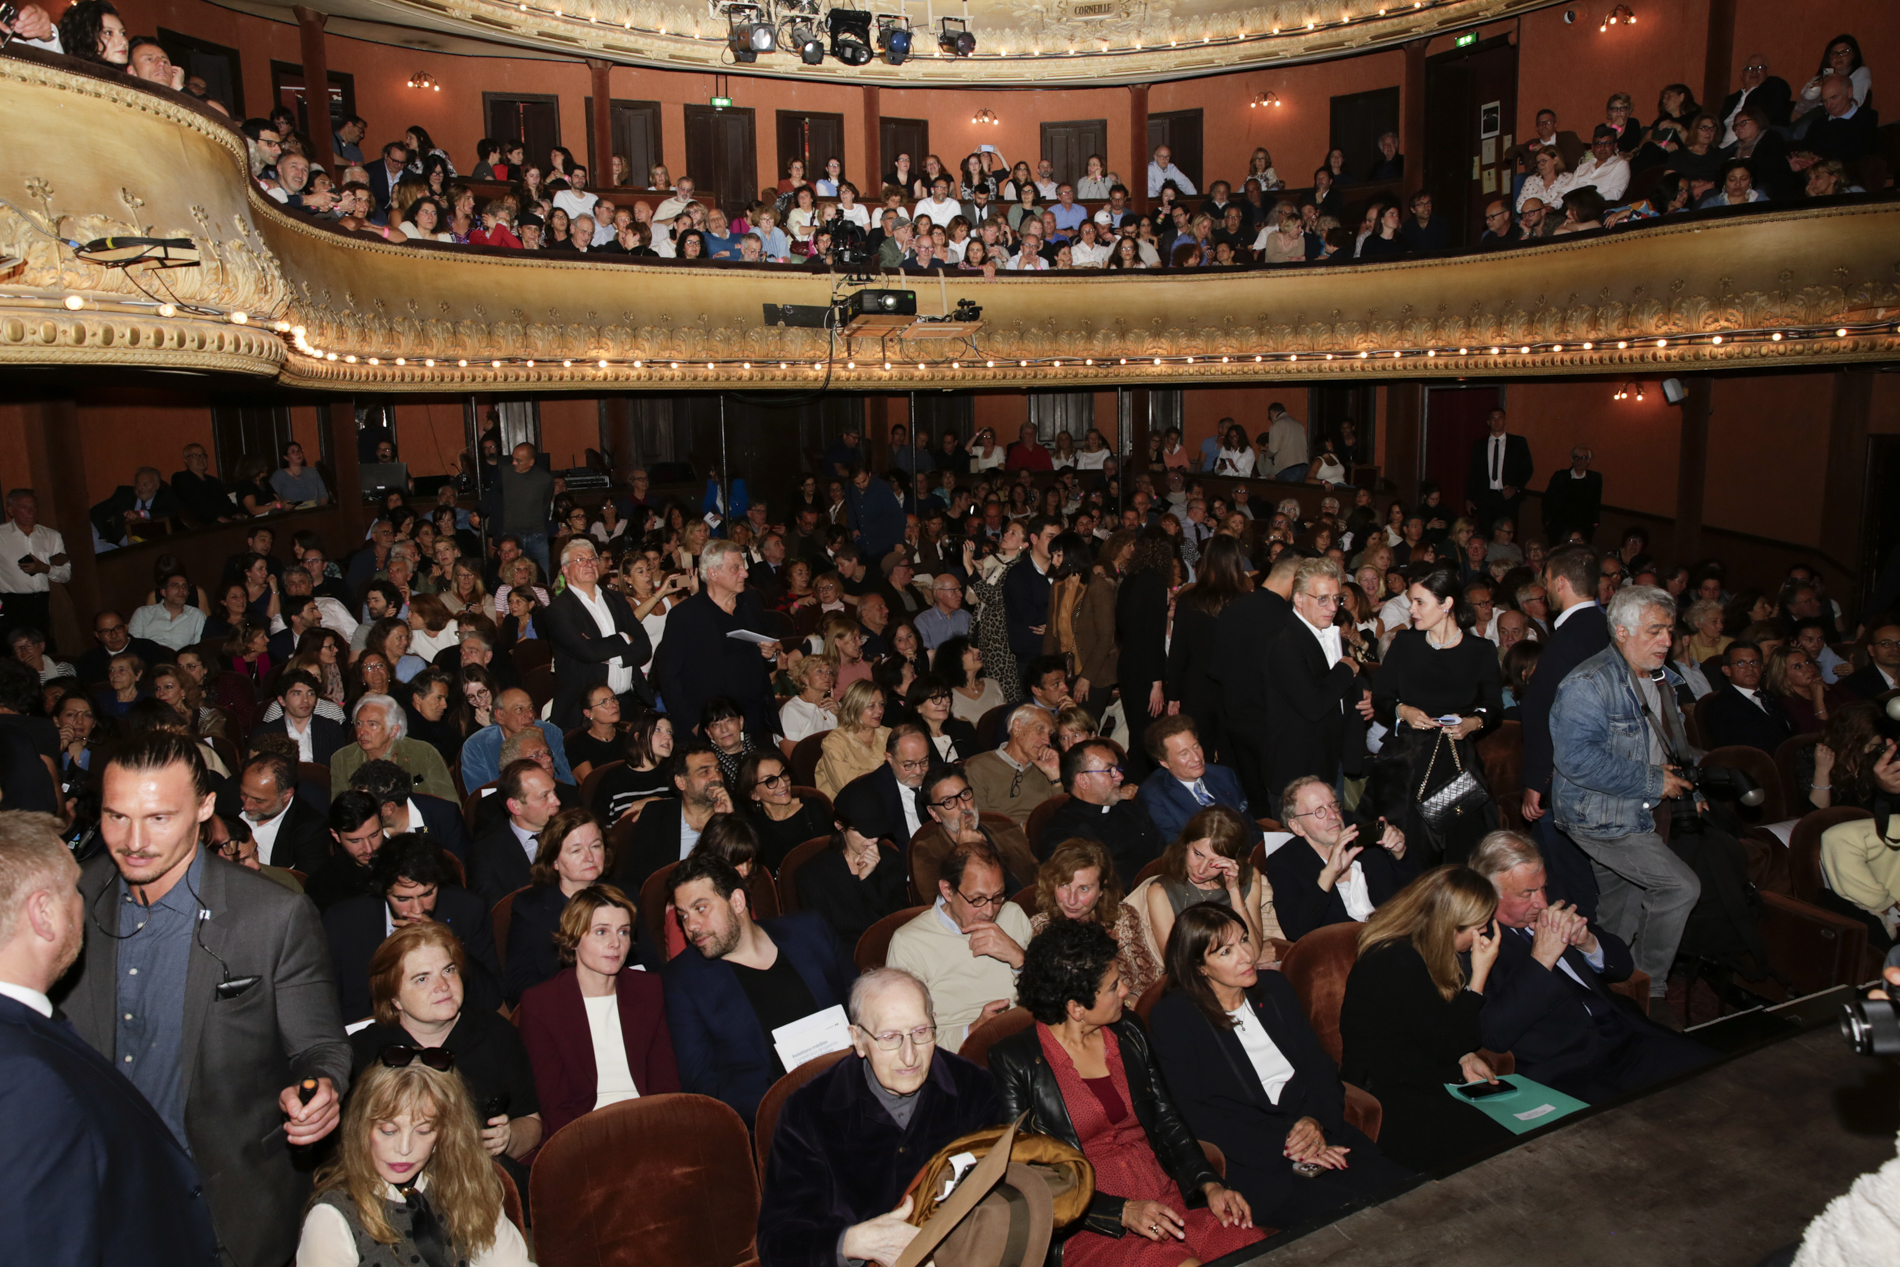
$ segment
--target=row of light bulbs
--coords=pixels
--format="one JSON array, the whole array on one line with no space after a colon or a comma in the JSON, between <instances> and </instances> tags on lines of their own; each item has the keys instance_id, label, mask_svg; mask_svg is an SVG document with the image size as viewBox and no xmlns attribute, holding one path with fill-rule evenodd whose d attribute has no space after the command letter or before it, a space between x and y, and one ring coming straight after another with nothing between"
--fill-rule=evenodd
<instances>
[{"instance_id":1,"label":"row of light bulbs","mask_svg":"<svg viewBox=\"0 0 1900 1267\"><path fill-rule=\"evenodd\" d=\"M1404 349L1342 353L1294 353L1242 355L1187 355L1105 358L1066 358L1068 367L1245 364L1388 360L1435 359L1441 356L1499 355L1529 356L1612 349L1611 341L1586 341L1575 344L1552 343L1449 348ZM1754 330L1681 337L1614 341L1615 350L1679 347L1749 341L1772 344L1801 339L1863 337L1900 332L1900 325L1882 322L1815 330L1807 329ZM520 357L451 359L365 356L323 351L307 343L306 328L279 320L277 330L290 336L295 349L314 360L376 366L454 368L553 367L554 361ZM637 370L658 369L769 370L772 363L731 359L720 361L650 361L640 358L617 361L621 366ZM1065 358L959 359L948 362L950 371L1005 368L1064 368ZM1641 386L1633 383L1619 389L1612 399L1625 400L1633 387L1637 401L1643 399ZM837 363L819 360L810 363L811 372L837 371ZM897 362L866 360L866 369L893 370ZM564 358L562 368L586 367L590 358ZM914 363L918 372L946 368L940 361ZM776 361L778 370L804 369L806 362ZM616 362L608 358L593 359L594 368L608 369ZM860 366L855 358L847 358L841 368L855 372Z\"/></svg>"},{"instance_id":2,"label":"row of light bulbs","mask_svg":"<svg viewBox=\"0 0 1900 1267\"><path fill-rule=\"evenodd\" d=\"M1347 27L1388 17L1395 13L1405 13L1442 7L1458 0L1411 0L1409 6L1402 0L1395 1L1370 13L1346 14L1331 20L1314 20L1289 28L1274 27L1264 32L1238 31L1235 35L1218 37L1206 32L1200 40L1168 40L1166 47L1228 45L1260 41L1288 34L1301 34ZM612 28L614 23L600 21L597 12L584 15L566 13L564 6L532 4L524 0L517 0L517 9L523 13L532 13L565 21ZM709 39L724 45L726 35L708 36L697 27L691 34L659 28L638 27L629 19L619 23L620 28L640 34L678 38ZM1145 44L1139 38L1124 48L1111 47L1104 38L1100 50L1081 50L1080 56L1117 56L1162 48L1159 42ZM1040 47L1012 54L1006 46L994 52L975 52L973 58L1003 59L1011 57L1041 57L1045 55ZM1079 50L1071 45L1062 53L1050 52L1048 56L1076 56ZM936 52L925 41L918 45L926 55Z\"/></svg>"}]
</instances>

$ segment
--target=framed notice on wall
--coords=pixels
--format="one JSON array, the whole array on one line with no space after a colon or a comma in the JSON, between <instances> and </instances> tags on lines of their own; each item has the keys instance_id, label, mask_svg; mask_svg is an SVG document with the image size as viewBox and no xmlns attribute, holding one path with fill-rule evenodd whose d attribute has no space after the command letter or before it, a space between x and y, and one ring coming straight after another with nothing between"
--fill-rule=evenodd
<instances>
[{"instance_id":1,"label":"framed notice on wall","mask_svg":"<svg viewBox=\"0 0 1900 1267\"><path fill-rule=\"evenodd\" d=\"M1481 118L1480 139L1500 136L1502 128L1502 104L1499 100L1481 105L1480 114Z\"/></svg>"}]
</instances>

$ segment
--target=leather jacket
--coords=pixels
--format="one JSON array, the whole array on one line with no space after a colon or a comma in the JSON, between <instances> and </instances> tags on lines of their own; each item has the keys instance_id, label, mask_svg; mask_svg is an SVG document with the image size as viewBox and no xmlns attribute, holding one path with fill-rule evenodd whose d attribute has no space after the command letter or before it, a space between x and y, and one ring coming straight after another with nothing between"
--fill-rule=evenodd
<instances>
[{"instance_id":1,"label":"leather jacket","mask_svg":"<svg viewBox=\"0 0 1900 1267\"><path fill-rule=\"evenodd\" d=\"M1180 1187L1188 1207L1206 1205L1205 1183L1220 1182L1199 1143L1171 1101L1140 1024L1125 1017L1109 1027L1117 1037L1134 1111L1160 1164ZM1027 1109L1030 1115L1023 1130L1056 1138L1080 1149L1080 1142L1053 1072L1041 1047L1036 1026L998 1042L988 1053L988 1067L995 1080L1005 1120L1014 1120ZM1085 1230L1117 1239L1126 1234L1120 1218L1127 1199L1097 1189L1082 1220L1067 1230L1067 1234ZM1059 1262L1059 1241L1050 1261Z\"/></svg>"}]
</instances>

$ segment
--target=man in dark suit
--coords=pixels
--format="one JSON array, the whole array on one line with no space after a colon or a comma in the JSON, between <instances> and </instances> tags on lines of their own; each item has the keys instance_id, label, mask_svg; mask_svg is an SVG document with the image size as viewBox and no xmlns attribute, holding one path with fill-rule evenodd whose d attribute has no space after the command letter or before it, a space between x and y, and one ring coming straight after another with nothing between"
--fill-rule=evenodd
<instances>
[{"instance_id":1,"label":"man in dark suit","mask_svg":"<svg viewBox=\"0 0 1900 1267\"><path fill-rule=\"evenodd\" d=\"M304 892L321 912L347 899L372 891L374 881L370 863L385 838L374 797L353 788L338 795L329 805L329 827L334 849L330 859L304 881Z\"/></svg>"},{"instance_id":2,"label":"man in dark suit","mask_svg":"<svg viewBox=\"0 0 1900 1267\"><path fill-rule=\"evenodd\" d=\"M1256 815L1239 776L1230 769L1207 761L1192 719L1183 713L1163 718L1149 725L1143 738L1147 752L1158 767L1143 780L1136 799L1165 841L1175 840L1192 817L1203 809L1220 804L1236 811L1251 827Z\"/></svg>"},{"instance_id":3,"label":"man in dark suit","mask_svg":"<svg viewBox=\"0 0 1900 1267\"><path fill-rule=\"evenodd\" d=\"M1062 757L1062 782L1070 798L1048 818L1036 847L1038 859L1045 861L1061 842L1078 836L1101 844L1110 857L1123 890L1132 888L1135 876L1164 852L1170 838L1161 833L1140 798L1130 799L1120 794L1125 780L1115 747L1107 741L1085 740L1072 746Z\"/></svg>"},{"instance_id":4,"label":"man in dark suit","mask_svg":"<svg viewBox=\"0 0 1900 1267\"><path fill-rule=\"evenodd\" d=\"M1493 832L1475 849L1469 865L1490 880L1500 897L1496 915L1501 940L1480 1013L1485 1048L1513 1053L1520 1074L1590 1103L1655 1084L1708 1063L1716 1053L1651 1021L1631 1004L1611 993L1606 986L1629 979L1635 969L1628 945L1563 904L1549 905L1545 893L1545 866L1534 844L1515 832Z\"/></svg>"},{"instance_id":5,"label":"man in dark suit","mask_svg":"<svg viewBox=\"0 0 1900 1267\"><path fill-rule=\"evenodd\" d=\"M147 668L169 661L173 653L158 643L145 639L132 637L125 619L116 610L106 609L97 613L94 619L94 636L96 645L75 660L75 672L81 683L105 683L112 657L127 651L139 656Z\"/></svg>"},{"instance_id":6,"label":"man in dark suit","mask_svg":"<svg viewBox=\"0 0 1900 1267\"><path fill-rule=\"evenodd\" d=\"M1726 128L1732 130L1734 117L1744 106L1753 106L1764 110L1771 126L1784 128L1789 124L1792 107L1792 91L1786 79L1768 74L1767 58L1755 55L1748 58L1740 73L1741 87L1727 95L1714 115ZM1721 144L1731 143L1732 137L1718 138Z\"/></svg>"},{"instance_id":7,"label":"man in dark suit","mask_svg":"<svg viewBox=\"0 0 1900 1267\"><path fill-rule=\"evenodd\" d=\"M236 1267L279 1267L293 1256L310 1177L294 1165L292 1147L316 1143L335 1129L351 1066L318 917L313 905L263 875L223 860L200 846L201 824L214 813L214 797L197 746L184 736L152 731L121 746L107 763L101 781L105 851L86 864L80 885L88 910L87 950L61 1001L80 1036L128 1076L198 1163L222 1252ZM307 1104L298 1093L306 1078L317 1084Z\"/></svg>"},{"instance_id":8,"label":"man in dark suit","mask_svg":"<svg viewBox=\"0 0 1900 1267\"><path fill-rule=\"evenodd\" d=\"M502 1005L501 974L489 918L490 904L456 883L456 872L438 845L426 836L408 835L392 838L377 850L371 862L373 891L354 896L329 907L322 917L342 1017L355 1021L372 1015L372 999L369 972L372 956L393 929L430 920L451 929L466 951L464 1008L491 1011Z\"/></svg>"},{"instance_id":9,"label":"man in dark suit","mask_svg":"<svg viewBox=\"0 0 1900 1267\"><path fill-rule=\"evenodd\" d=\"M1721 673L1728 681L1708 698L1702 710L1707 732L1703 737L1704 747L1748 746L1772 755L1794 732L1793 722L1775 700L1760 688L1764 665L1758 644L1737 640L1723 651Z\"/></svg>"},{"instance_id":10,"label":"man in dark suit","mask_svg":"<svg viewBox=\"0 0 1900 1267\"><path fill-rule=\"evenodd\" d=\"M774 1048L773 1030L847 1001L856 971L817 912L801 912L760 923L752 919L744 880L726 860L704 852L684 860L671 878L670 893L691 948L670 959L663 970L668 1025L681 1074L681 1090L724 1100L750 1125L764 1092L786 1072Z\"/></svg>"},{"instance_id":11,"label":"man in dark suit","mask_svg":"<svg viewBox=\"0 0 1900 1267\"><path fill-rule=\"evenodd\" d=\"M663 866L684 859L714 814L734 812L713 748L702 740L689 739L677 744L672 760L672 780L680 795L653 801L642 811L627 845L616 860L612 882L629 894L638 893L648 877Z\"/></svg>"},{"instance_id":12,"label":"man in dark suit","mask_svg":"<svg viewBox=\"0 0 1900 1267\"><path fill-rule=\"evenodd\" d=\"M1232 759L1251 803L1267 806L1271 797L1270 772L1274 733L1268 709L1266 658L1262 653L1294 617L1291 601L1293 577L1302 560L1293 548L1283 552L1256 588L1231 600L1222 611L1216 626L1216 656L1209 673L1221 683L1224 733L1235 751Z\"/></svg>"},{"instance_id":13,"label":"man in dark suit","mask_svg":"<svg viewBox=\"0 0 1900 1267\"><path fill-rule=\"evenodd\" d=\"M211 1267L219 1261L210 1215L194 1162L164 1122L113 1063L85 1043L64 1018L56 1018L48 993L81 953L85 925L78 870L51 816L11 812L0 815L0 922L11 934L0 948L0 1112L8 1126L0 1136L0 1227L6 1228L9 1260L51 1267L81 1267L117 1263Z\"/></svg>"},{"instance_id":14,"label":"man in dark suit","mask_svg":"<svg viewBox=\"0 0 1900 1267\"><path fill-rule=\"evenodd\" d=\"M145 522L170 523L183 513L182 504L154 467L140 467L136 473L133 485L119 485L111 496L91 508L90 519L101 540L113 545L126 545L129 528Z\"/></svg>"},{"instance_id":15,"label":"man in dark suit","mask_svg":"<svg viewBox=\"0 0 1900 1267\"><path fill-rule=\"evenodd\" d=\"M372 222L381 224L386 222L391 202L391 192L404 175L409 156L406 146L399 142L390 142L384 146L381 160L366 165L367 182L374 201L369 218Z\"/></svg>"},{"instance_id":16,"label":"man in dark suit","mask_svg":"<svg viewBox=\"0 0 1900 1267\"><path fill-rule=\"evenodd\" d=\"M1610 645L1605 613L1595 600L1600 568L1599 554L1587 545L1567 545L1553 549L1545 565L1544 585L1549 610L1554 611L1553 628L1538 659L1538 668L1519 703L1522 739L1522 817L1533 829L1549 866L1554 894L1576 907L1588 919L1595 919L1599 888L1588 857L1555 826L1548 807L1554 764L1550 719L1558 688L1565 675Z\"/></svg>"},{"instance_id":17,"label":"man in dark suit","mask_svg":"<svg viewBox=\"0 0 1900 1267\"><path fill-rule=\"evenodd\" d=\"M1364 724L1371 716L1370 692L1359 681L1359 662L1344 651L1341 632L1333 621L1342 599L1343 574L1337 562L1322 558L1303 561L1294 574L1292 600L1295 616L1266 648L1269 717L1275 732L1267 812L1278 816L1280 792L1295 779L1311 774L1334 784L1343 775L1358 775L1364 756Z\"/></svg>"},{"instance_id":18,"label":"man in dark suit","mask_svg":"<svg viewBox=\"0 0 1900 1267\"><path fill-rule=\"evenodd\" d=\"M505 823L477 834L469 850L468 883L490 909L507 894L532 883L531 865L538 848L538 835L560 807L552 776L534 760L524 758L506 765L493 796L504 804L508 812Z\"/></svg>"},{"instance_id":19,"label":"man in dark suit","mask_svg":"<svg viewBox=\"0 0 1900 1267\"><path fill-rule=\"evenodd\" d=\"M350 789L368 794L376 803L384 837L390 838L409 833L425 835L467 867L469 861L470 837L461 807L449 801L415 791L411 776L395 763L385 760L366 761L351 774ZM491 795L484 803L495 800Z\"/></svg>"},{"instance_id":20,"label":"man in dark suit","mask_svg":"<svg viewBox=\"0 0 1900 1267\"><path fill-rule=\"evenodd\" d=\"M264 865L294 869L309 877L329 859L333 848L325 814L298 798L297 768L286 758L274 753L258 752L243 766L239 781L239 797L243 807L242 816L257 843L259 861Z\"/></svg>"},{"instance_id":21,"label":"man in dark suit","mask_svg":"<svg viewBox=\"0 0 1900 1267\"><path fill-rule=\"evenodd\" d=\"M1267 856L1265 867L1280 925L1287 938L1296 941L1307 933L1330 924L1363 920L1418 874L1416 864L1407 862L1404 832L1381 819L1369 822L1364 815L1349 819L1328 783L1312 775L1296 779L1282 794L1286 826L1298 839L1285 842Z\"/></svg>"},{"instance_id":22,"label":"man in dark suit","mask_svg":"<svg viewBox=\"0 0 1900 1267\"><path fill-rule=\"evenodd\" d=\"M538 623L551 645L556 686L552 720L565 731L583 724L581 710L589 688L605 683L620 698L649 698L640 668L654 652L649 637L624 595L598 584L601 563L591 538L575 536L561 550L561 570L568 584L552 601Z\"/></svg>"},{"instance_id":23,"label":"man in dark suit","mask_svg":"<svg viewBox=\"0 0 1900 1267\"><path fill-rule=\"evenodd\" d=\"M1804 171L1817 159L1834 159L1850 165L1874 151L1878 125L1876 113L1869 105L1855 105L1849 76L1831 74L1823 79L1821 90L1822 109L1816 112L1794 143L1796 170Z\"/></svg>"},{"instance_id":24,"label":"man in dark suit","mask_svg":"<svg viewBox=\"0 0 1900 1267\"><path fill-rule=\"evenodd\" d=\"M1547 485L1542 511L1547 538L1554 545L1564 542L1572 531L1581 531L1586 542L1592 540L1601 518L1602 494L1602 474L1588 468L1593 455L1588 447L1580 445L1572 450L1570 467L1553 473Z\"/></svg>"},{"instance_id":25,"label":"man in dark suit","mask_svg":"<svg viewBox=\"0 0 1900 1267\"><path fill-rule=\"evenodd\" d=\"M926 732L917 724L903 723L891 728L887 741L885 762L877 769L852 781L848 786L861 787L874 794L883 810L883 820L895 832L901 830L900 847L908 842L922 826L933 821L919 802L919 790L932 764L932 747Z\"/></svg>"},{"instance_id":26,"label":"man in dark suit","mask_svg":"<svg viewBox=\"0 0 1900 1267\"><path fill-rule=\"evenodd\" d=\"M666 637L654 657L653 677L672 714L695 725L706 701L721 695L734 700L745 713L746 730L756 736L772 735L777 718L771 686L770 667L775 661L777 643L761 645L727 635L741 631L764 634L765 610L758 591L747 589L744 549L726 540L710 541L701 556L702 590L668 612Z\"/></svg>"},{"instance_id":27,"label":"man in dark suit","mask_svg":"<svg viewBox=\"0 0 1900 1267\"><path fill-rule=\"evenodd\" d=\"M1868 639L1869 663L1840 680L1841 687L1855 697L1870 700L1900 685L1900 623L1884 623L1870 632Z\"/></svg>"},{"instance_id":28,"label":"man in dark suit","mask_svg":"<svg viewBox=\"0 0 1900 1267\"><path fill-rule=\"evenodd\" d=\"M1467 509L1475 515L1481 525L1491 525L1501 518L1516 520L1523 493L1534 473L1530 448L1526 437L1506 432L1507 418L1504 409L1493 409L1487 420L1488 434L1473 442L1466 482Z\"/></svg>"},{"instance_id":29,"label":"man in dark suit","mask_svg":"<svg viewBox=\"0 0 1900 1267\"><path fill-rule=\"evenodd\" d=\"M787 560L787 550L785 538L781 533L774 531L765 534L758 545L762 560L750 564L747 574L747 584L761 593L768 603L776 604L784 592L786 585L785 569Z\"/></svg>"},{"instance_id":30,"label":"man in dark suit","mask_svg":"<svg viewBox=\"0 0 1900 1267\"><path fill-rule=\"evenodd\" d=\"M319 691L315 677L303 669L282 674L277 683L277 699L282 711L278 718L263 723L252 732L252 737L268 734L286 734L298 748L300 761L326 765L337 751L353 742L353 736L344 724L316 713Z\"/></svg>"}]
</instances>

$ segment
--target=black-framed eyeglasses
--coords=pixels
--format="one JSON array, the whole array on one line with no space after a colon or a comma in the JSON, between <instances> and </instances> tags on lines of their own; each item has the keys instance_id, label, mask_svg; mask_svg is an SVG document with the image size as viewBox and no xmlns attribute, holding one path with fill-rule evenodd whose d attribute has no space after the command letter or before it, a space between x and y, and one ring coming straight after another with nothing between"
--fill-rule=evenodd
<instances>
[{"instance_id":1,"label":"black-framed eyeglasses","mask_svg":"<svg viewBox=\"0 0 1900 1267\"><path fill-rule=\"evenodd\" d=\"M866 1034L879 1049L886 1051L897 1051L907 1038L916 1048L935 1044L939 1027L932 1025L919 1026L905 1031L890 1031L874 1033L861 1025L854 1026Z\"/></svg>"},{"instance_id":2,"label":"black-framed eyeglasses","mask_svg":"<svg viewBox=\"0 0 1900 1267\"><path fill-rule=\"evenodd\" d=\"M760 776L757 781L758 785L768 788L776 788L790 782L791 776L787 773L782 772L777 774Z\"/></svg>"},{"instance_id":3,"label":"black-framed eyeglasses","mask_svg":"<svg viewBox=\"0 0 1900 1267\"><path fill-rule=\"evenodd\" d=\"M379 1054L379 1061L385 1067L395 1069L404 1068L418 1060L424 1065L439 1072L447 1072L454 1067L455 1053L443 1047L417 1047L399 1044L393 1044L383 1048Z\"/></svg>"},{"instance_id":4,"label":"black-framed eyeglasses","mask_svg":"<svg viewBox=\"0 0 1900 1267\"><path fill-rule=\"evenodd\" d=\"M1100 768L1079 770L1075 772L1077 776L1089 774L1114 775L1126 775L1122 766L1115 765Z\"/></svg>"},{"instance_id":5,"label":"black-framed eyeglasses","mask_svg":"<svg viewBox=\"0 0 1900 1267\"><path fill-rule=\"evenodd\" d=\"M999 909L1009 900L1007 894L998 894L987 897L973 897L964 893L959 889L951 890L968 905L976 909Z\"/></svg>"},{"instance_id":6,"label":"black-framed eyeglasses","mask_svg":"<svg viewBox=\"0 0 1900 1267\"><path fill-rule=\"evenodd\" d=\"M962 792L929 803L938 808L949 809L959 805L974 804L974 791L966 786Z\"/></svg>"}]
</instances>

